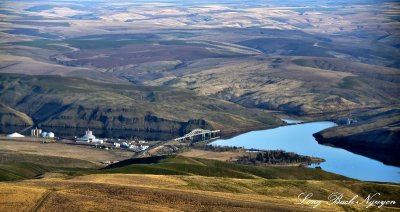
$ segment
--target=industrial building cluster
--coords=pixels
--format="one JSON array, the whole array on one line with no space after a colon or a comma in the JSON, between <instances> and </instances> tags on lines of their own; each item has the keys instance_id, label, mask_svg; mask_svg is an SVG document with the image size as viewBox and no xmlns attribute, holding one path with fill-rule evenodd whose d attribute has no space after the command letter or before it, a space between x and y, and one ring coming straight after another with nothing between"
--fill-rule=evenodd
<instances>
[{"instance_id":1,"label":"industrial building cluster","mask_svg":"<svg viewBox=\"0 0 400 212\"><path fill-rule=\"evenodd\" d=\"M56 135L52 132L46 132L41 130L43 129L34 128L36 129L31 129L31 137L35 137L50 138L54 138L55 136Z\"/></svg>"},{"instance_id":2,"label":"industrial building cluster","mask_svg":"<svg viewBox=\"0 0 400 212\"><path fill-rule=\"evenodd\" d=\"M146 141L140 140L130 141L118 139L100 139L96 138L96 137L91 130L87 129L82 137L77 137L76 140L77 143L83 143L99 145L100 144L108 143L112 144L113 148L122 148L129 149L129 150L137 152L146 150L150 146L146 145L145 146ZM105 148L107 150L111 148L105 145L104 146L104 150Z\"/></svg>"},{"instance_id":3,"label":"industrial building cluster","mask_svg":"<svg viewBox=\"0 0 400 212\"><path fill-rule=\"evenodd\" d=\"M147 150L149 147L148 142L142 140L134 139L136 140L114 139L108 139L106 138L102 139L96 138L91 129L87 129L84 135L80 137L75 137L75 143L81 145L92 145L97 147L95 148L101 148L105 150L111 150L115 148L119 148L124 149L135 152L139 152ZM56 135L52 132L46 132L41 129L35 128L31 130L30 138L43 138L54 139ZM24 138L25 136L19 133L15 132L6 136L9 138Z\"/></svg>"},{"instance_id":4,"label":"industrial building cluster","mask_svg":"<svg viewBox=\"0 0 400 212\"><path fill-rule=\"evenodd\" d=\"M34 128L36 129L31 129L31 137L51 138L55 138L55 134L52 132L46 132L41 130L43 129ZM21 138L25 137L25 136L19 133L15 132L14 133L8 134L7 137L10 138Z\"/></svg>"}]
</instances>

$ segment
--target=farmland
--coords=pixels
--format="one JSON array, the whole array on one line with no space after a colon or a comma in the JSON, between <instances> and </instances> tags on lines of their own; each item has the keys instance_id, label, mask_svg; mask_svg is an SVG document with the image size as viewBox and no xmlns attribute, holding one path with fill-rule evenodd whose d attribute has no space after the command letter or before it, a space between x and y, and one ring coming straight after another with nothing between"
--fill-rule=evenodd
<instances>
[{"instance_id":1,"label":"farmland","mask_svg":"<svg viewBox=\"0 0 400 212\"><path fill-rule=\"evenodd\" d=\"M396 38L398 25L396 13L399 6L392 2L371 5L359 0L351 5L341 2L342 8L327 2L323 7L311 1L298 8L294 2L283 3L274 1L269 5L254 3L242 8L240 3L213 5L199 3L195 5L151 3L142 4L126 3L123 8L111 3L101 2L97 7L89 6L84 2L39 4L4 3L4 25L1 51L4 56L2 63L7 64L0 71L4 73L45 74L74 76L115 83L176 87L193 91L197 94L225 100L247 107L278 111L290 115L311 116L315 114L337 113L343 111L355 111L360 108L371 107L385 108L389 105L398 105L398 42ZM359 84L361 89L349 85ZM32 20L24 20L33 16L37 17Z\"/></svg>"}]
</instances>

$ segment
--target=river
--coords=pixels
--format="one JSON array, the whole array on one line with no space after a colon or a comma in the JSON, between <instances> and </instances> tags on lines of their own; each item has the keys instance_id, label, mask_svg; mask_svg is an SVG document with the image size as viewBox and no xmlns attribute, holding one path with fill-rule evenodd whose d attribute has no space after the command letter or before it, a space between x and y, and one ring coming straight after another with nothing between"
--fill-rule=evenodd
<instances>
[{"instance_id":1,"label":"river","mask_svg":"<svg viewBox=\"0 0 400 212\"><path fill-rule=\"evenodd\" d=\"M323 170L335 173L356 179L369 181L390 182L400 183L400 167L386 165L379 161L363 156L356 154L340 148L332 147L319 144L312 135L312 134L328 128L336 126L336 123L324 121L322 122L317 122L289 125L272 129L248 132L226 140L222 139L217 140L211 143L212 145L233 146L266 150L283 150L289 152L294 152L299 154L317 157L327 160L320 165Z\"/></svg>"}]
</instances>

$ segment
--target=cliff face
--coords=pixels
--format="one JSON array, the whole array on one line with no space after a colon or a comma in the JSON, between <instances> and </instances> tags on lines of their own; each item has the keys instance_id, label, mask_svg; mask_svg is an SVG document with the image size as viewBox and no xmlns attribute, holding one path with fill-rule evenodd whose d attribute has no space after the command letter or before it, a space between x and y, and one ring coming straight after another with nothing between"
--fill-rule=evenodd
<instances>
[{"instance_id":1,"label":"cliff face","mask_svg":"<svg viewBox=\"0 0 400 212\"><path fill-rule=\"evenodd\" d=\"M361 119L357 124L345 125L325 130L315 134L314 136L320 144L328 144L347 149L347 150L379 160L387 164L400 166L400 156L398 153L400 150L400 109L382 109L377 111L366 114L360 114Z\"/></svg>"},{"instance_id":2,"label":"cliff face","mask_svg":"<svg viewBox=\"0 0 400 212\"><path fill-rule=\"evenodd\" d=\"M245 108L236 104L197 95L188 91L173 88L161 87L119 85L107 83L102 83L84 79L56 76L35 76L0 74L0 81L3 88L0 92L0 102L8 105L3 108L21 111L33 118L26 122L32 124L32 120L41 127L56 128L75 128L120 129L150 132L177 133L184 133L196 128L215 128L230 131L252 128L270 127L279 125L280 121L266 112ZM1 115L6 116L6 111Z\"/></svg>"},{"instance_id":3,"label":"cliff face","mask_svg":"<svg viewBox=\"0 0 400 212\"><path fill-rule=\"evenodd\" d=\"M152 112L140 112L130 108L115 108L102 106L94 107L87 107L80 105L66 105L68 106L58 105L58 112L52 114L44 112L36 112L34 116L40 124L42 126L52 128L86 128L88 127L98 129L110 129L127 130L151 132L170 133L181 133L189 131L193 128L213 128L204 120L191 120L183 121L164 118L157 114L153 114Z\"/></svg>"}]
</instances>

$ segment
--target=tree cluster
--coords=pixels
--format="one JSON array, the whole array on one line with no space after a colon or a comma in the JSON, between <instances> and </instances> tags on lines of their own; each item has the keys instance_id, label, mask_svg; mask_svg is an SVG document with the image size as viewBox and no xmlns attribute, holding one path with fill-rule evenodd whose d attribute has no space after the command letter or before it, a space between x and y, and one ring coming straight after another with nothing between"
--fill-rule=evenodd
<instances>
[{"instance_id":1,"label":"tree cluster","mask_svg":"<svg viewBox=\"0 0 400 212\"><path fill-rule=\"evenodd\" d=\"M209 145L206 145L199 147L200 149L208 151L219 152L236 151L243 150L243 148L242 147L230 146L225 146Z\"/></svg>"},{"instance_id":2,"label":"tree cluster","mask_svg":"<svg viewBox=\"0 0 400 212\"><path fill-rule=\"evenodd\" d=\"M307 156L299 155L295 153L291 152L286 152L282 150L271 150L269 151L265 151L249 152L244 156L238 158L237 162L238 164L247 165L257 165L268 164L272 165L277 164L307 164L323 162L323 160L318 158L315 158Z\"/></svg>"}]
</instances>

